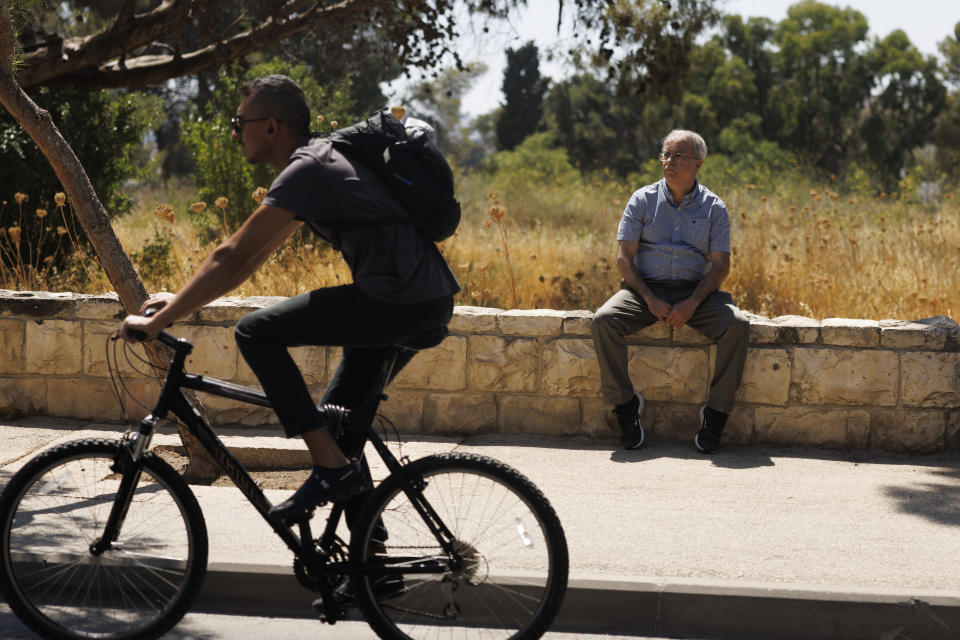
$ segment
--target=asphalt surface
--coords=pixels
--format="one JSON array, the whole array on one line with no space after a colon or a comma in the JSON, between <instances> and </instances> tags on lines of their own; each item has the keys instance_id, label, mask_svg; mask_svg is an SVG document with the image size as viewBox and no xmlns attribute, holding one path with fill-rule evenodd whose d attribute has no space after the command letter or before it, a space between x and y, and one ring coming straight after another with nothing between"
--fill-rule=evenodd
<instances>
[{"instance_id":1,"label":"asphalt surface","mask_svg":"<svg viewBox=\"0 0 960 640\"><path fill-rule=\"evenodd\" d=\"M924 456L729 445L713 456L702 456L685 443L649 441L640 451L617 451L615 441L490 435L459 438L437 438L405 435L403 453L414 459L433 452L466 451L494 457L520 470L544 492L562 520L570 552L570 587L554 631L559 633L708 638L863 638L891 640L960 638L960 456L944 453ZM210 536L210 572L196 609L205 613L309 617L312 594L301 589L291 574L291 554L234 487L193 486L204 512ZM116 435L121 427L35 417L0 425L0 485L33 454L52 444L89 435ZM301 443L250 429L242 431L222 430L223 438L244 464L302 466L307 459ZM155 439L155 446L178 446L177 437L169 434ZM289 491L267 491L272 502L283 500ZM382 475L382 466L374 465L374 476Z\"/></svg>"}]
</instances>

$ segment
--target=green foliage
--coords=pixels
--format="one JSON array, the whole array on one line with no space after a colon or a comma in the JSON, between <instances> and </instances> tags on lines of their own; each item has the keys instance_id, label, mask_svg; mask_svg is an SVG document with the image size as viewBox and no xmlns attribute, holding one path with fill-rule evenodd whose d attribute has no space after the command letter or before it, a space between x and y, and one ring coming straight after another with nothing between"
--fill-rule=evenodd
<instances>
[{"instance_id":1,"label":"green foliage","mask_svg":"<svg viewBox=\"0 0 960 640\"><path fill-rule=\"evenodd\" d=\"M132 198L120 189L125 181L145 176L147 167L142 164L143 136L159 118L160 105L157 100L135 93L69 91L40 88L33 92L34 101L50 112L52 120L79 158L99 198L112 217L129 211ZM46 158L28 135L6 110L0 109L0 164L3 168L3 177L0 183L0 199L12 202L15 191L28 195L29 209L23 209L32 217L37 208L49 211L51 221L55 212L54 193L65 191ZM57 267L68 253L57 249L61 240L54 231L33 239L40 244L21 243L21 253L31 246L41 255L57 255ZM0 227L6 228L17 224L22 212L16 206L0 209ZM86 237L79 228L77 241L83 244ZM53 222L54 227L64 221Z\"/></svg>"},{"instance_id":2,"label":"green foliage","mask_svg":"<svg viewBox=\"0 0 960 640\"><path fill-rule=\"evenodd\" d=\"M438 137L438 146L445 155L450 164L456 166L476 166L485 151L484 145L471 139L470 133L462 124L461 108L463 96L472 88L474 81L486 71L486 66L481 63L465 65L462 69L446 69L440 72L433 81L422 82L415 86L406 102L407 114L427 122L436 129Z\"/></svg>"},{"instance_id":3,"label":"green foliage","mask_svg":"<svg viewBox=\"0 0 960 640\"><path fill-rule=\"evenodd\" d=\"M226 197L229 202L224 214L229 228L236 228L256 207L252 194L258 187L268 188L276 174L271 167L264 165L254 166L247 163L240 148L231 138L232 128L230 122L243 98L237 89L246 81L263 76L277 73L287 75L300 84L314 113L324 117L323 123L317 127L321 133L331 133L333 121L342 126L350 124L357 119L347 83L323 88L313 80L306 66L302 64L294 65L282 60L271 60L246 68L238 64L223 67L217 74L215 87L210 99L202 109L187 116L181 125L181 139L193 155L195 163L194 177L202 200L211 206L218 197Z\"/></svg>"},{"instance_id":4,"label":"green foliage","mask_svg":"<svg viewBox=\"0 0 960 640\"><path fill-rule=\"evenodd\" d=\"M580 180L580 174L571 164L565 150L552 146L550 135L546 133L538 133L528 137L512 151L502 151L487 157L484 163L484 170L493 175L496 183L508 195L516 195L528 189L530 185L560 185L575 186Z\"/></svg>"},{"instance_id":5,"label":"green foliage","mask_svg":"<svg viewBox=\"0 0 960 640\"><path fill-rule=\"evenodd\" d=\"M163 289L166 285L165 281L174 274L177 267L176 259L173 253L173 247L170 239L157 230L152 241L148 242L142 249L132 253L130 257L142 279L150 285L151 290Z\"/></svg>"},{"instance_id":6,"label":"green foliage","mask_svg":"<svg viewBox=\"0 0 960 640\"><path fill-rule=\"evenodd\" d=\"M535 44L531 41L518 49L507 49L506 53L507 61L502 86L505 102L496 122L496 131L498 146L500 150L511 150L519 144L529 135L535 132L539 126L543 111L543 99L547 86L539 71L539 53Z\"/></svg>"}]
</instances>

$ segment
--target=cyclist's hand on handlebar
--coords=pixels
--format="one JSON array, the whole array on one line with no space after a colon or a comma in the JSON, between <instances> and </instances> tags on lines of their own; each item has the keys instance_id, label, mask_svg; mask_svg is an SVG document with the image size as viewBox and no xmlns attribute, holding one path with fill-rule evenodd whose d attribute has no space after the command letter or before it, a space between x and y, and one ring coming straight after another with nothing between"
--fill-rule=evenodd
<instances>
[{"instance_id":1,"label":"cyclist's hand on handlebar","mask_svg":"<svg viewBox=\"0 0 960 640\"><path fill-rule=\"evenodd\" d=\"M138 312L143 315L148 315L147 312L151 310L155 312L159 311L163 308L175 297L174 294L166 292L162 292L153 295L142 304Z\"/></svg>"},{"instance_id":2,"label":"cyclist's hand on handlebar","mask_svg":"<svg viewBox=\"0 0 960 640\"><path fill-rule=\"evenodd\" d=\"M141 315L129 315L124 320L120 329L120 333L119 337L128 342L140 342L158 337L157 336L163 328L154 318Z\"/></svg>"}]
</instances>

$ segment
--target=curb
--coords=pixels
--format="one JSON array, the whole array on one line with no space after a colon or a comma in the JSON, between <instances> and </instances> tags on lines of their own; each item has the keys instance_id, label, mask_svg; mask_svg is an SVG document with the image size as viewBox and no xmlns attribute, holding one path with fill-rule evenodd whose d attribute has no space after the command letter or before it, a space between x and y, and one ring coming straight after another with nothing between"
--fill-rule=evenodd
<instances>
[{"instance_id":1,"label":"curb","mask_svg":"<svg viewBox=\"0 0 960 640\"><path fill-rule=\"evenodd\" d=\"M812 585L786 586L779 584L672 579L666 580L639 578L607 579L572 575L561 611L552 631L734 639L745 638L775 638L779 640L946 640L960 637L960 593L949 591L912 591L893 589L842 589ZM290 567L212 562L194 610L215 613L311 618L314 594L298 583ZM359 620L359 613L353 610L347 618Z\"/></svg>"}]
</instances>

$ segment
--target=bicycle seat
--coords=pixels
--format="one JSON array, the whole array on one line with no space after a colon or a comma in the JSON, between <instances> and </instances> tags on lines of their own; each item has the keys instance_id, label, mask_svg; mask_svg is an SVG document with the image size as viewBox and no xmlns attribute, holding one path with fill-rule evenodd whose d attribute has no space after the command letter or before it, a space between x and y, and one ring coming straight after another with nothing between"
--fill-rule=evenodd
<instances>
[{"instance_id":1,"label":"bicycle seat","mask_svg":"<svg viewBox=\"0 0 960 640\"><path fill-rule=\"evenodd\" d=\"M432 329L396 346L417 351L433 347L441 343L445 337L449 334L447 327L443 326Z\"/></svg>"}]
</instances>

